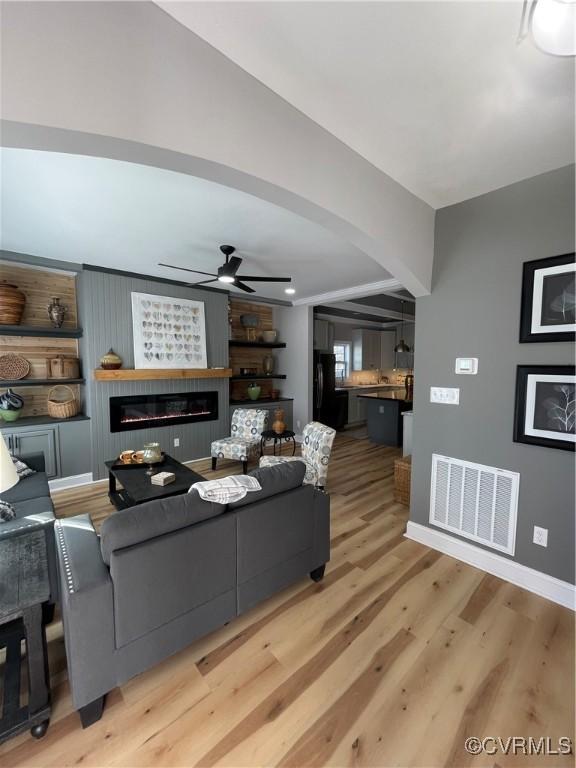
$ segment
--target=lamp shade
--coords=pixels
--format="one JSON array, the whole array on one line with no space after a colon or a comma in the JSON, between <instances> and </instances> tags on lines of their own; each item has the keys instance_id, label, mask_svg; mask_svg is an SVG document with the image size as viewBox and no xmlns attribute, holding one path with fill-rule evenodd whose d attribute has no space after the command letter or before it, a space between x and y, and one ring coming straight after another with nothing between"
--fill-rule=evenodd
<instances>
[{"instance_id":1,"label":"lamp shade","mask_svg":"<svg viewBox=\"0 0 576 768\"><path fill-rule=\"evenodd\" d=\"M4 439L4 435L0 435L0 493L1 493L9 489L17 483L19 479L15 466Z\"/></svg>"},{"instance_id":2,"label":"lamp shade","mask_svg":"<svg viewBox=\"0 0 576 768\"><path fill-rule=\"evenodd\" d=\"M532 17L532 34L536 45L544 52L559 56L576 56L576 0L537 0Z\"/></svg>"},{"instance_id":3,"label":"lamp shade","mask_svg":"<svg viewBox=\"0 0 576 768\"><path fill-rule=\"evenodd\" d=\"M409 346L404 340L405 339L401 339L399 343L395 346L394 351L397 353L409 353L411 350Z\"/></svg>"}]
</instances>

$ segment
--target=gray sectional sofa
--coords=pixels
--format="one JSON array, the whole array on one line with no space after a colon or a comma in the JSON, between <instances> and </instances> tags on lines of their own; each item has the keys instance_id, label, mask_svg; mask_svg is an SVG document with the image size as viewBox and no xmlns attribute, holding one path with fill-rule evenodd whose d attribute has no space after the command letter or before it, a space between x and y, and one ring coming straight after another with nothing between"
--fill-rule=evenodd
<instances>
[{"instance_id":1,"label":"gray sectional sofa","mask_svg":"<svg viewBox=\"0 0 576 768\"><path fill-rule=\"evenodd\" d=\"M242 500L227 506L202 501L195 491L113 513L104 523L99 538L87 515L57 521L55 528L61 580L61 600L70 685L74 706L79 711L84 728L101 717L105 693L210 632L307 574L319 581L329 558L330 516L329 496L311 486L302 484L306 466L299 461L253 471L263 489L249 494Z\"/></svg>"},{"instance_id":2,"label":"gray sectional sofa","mask_svg":"<svg viewBox=\"0 0 576 768\"><path fill-rule=\"evenodd\" d=\"M53 606L57 602L59 581L57 573L57 560L53 527L55 518L54 509L50 495L48 480L45 470L45 460L43 454L31 454L20 458L35 472L27 477L21 478L17 484L0 495L0 499L9 503L13 506L16 512L16 517L12 520L0 524L0 538L3 539L20 535L33 530L43 529L45 533L50 583L50 604L44 612L45 620L49 620L53 614Z\"/></svg>"}]
</instances>

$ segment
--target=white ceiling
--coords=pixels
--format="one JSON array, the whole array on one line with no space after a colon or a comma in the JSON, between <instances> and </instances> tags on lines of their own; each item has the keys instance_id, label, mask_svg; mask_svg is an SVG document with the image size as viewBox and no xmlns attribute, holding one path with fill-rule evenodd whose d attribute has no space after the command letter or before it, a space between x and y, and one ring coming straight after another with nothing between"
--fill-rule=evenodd
<instances>
[{"instance_id":1,"label":"white ceiling","mask_svg":"<svg viewBox=\"0 0 576 768\"><path fill-rule=\"evenodd\" d=\"M227 2L158 2L171 15L436 209L574 162L574 61L541 54L529 39L516 46L522 2Z\"/></svg>"},{"instance_id":2,"label":"white ceiling","mask_svg":"<svg viewBox=\"0 0 576 768\"><path fill-rule=\"evenodd\" d=\"M391 278L388 272L361 251L325 229L283 209L242 192L184 174L109 159L18 149L1 149L0 154L1 219L0 248L58 260L96 265L191 282L208 278L157 266L160 261L213 273L224 260L217 247L223 243L235 245L244 260L241 270L244 274L292 276L296 296L286 297L282 284L253 283L258 295L272 298L295 299Z\"/></svg>"}]
</instances>

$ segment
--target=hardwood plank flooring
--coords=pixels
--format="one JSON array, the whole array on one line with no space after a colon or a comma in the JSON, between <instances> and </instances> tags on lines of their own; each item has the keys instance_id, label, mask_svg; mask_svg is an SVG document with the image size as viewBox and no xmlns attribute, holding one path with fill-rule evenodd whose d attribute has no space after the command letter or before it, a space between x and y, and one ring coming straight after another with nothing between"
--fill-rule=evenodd
<instances>
[{"instance_id":1,"label":"hardwood plank flooring","mask_svg":"<svg viewBox=\"0 0 576 768\"><path fill-rule=\"evenodd\" d=\"M36 742L26 733L0 746L0 766L82 766L129 768L144 766L472 766L574 766L574 756L468 755L463 747L467 736L574 737L574 616L570 611L403 537L408 509L393 501L393 462L399 452L346 434L337 436L330 471L332 556L322 583L315 584L305 579L111 693L101 721L83 731L69 695L61 623L57 618L47 630L54 705L52 723L45 738ZM58 517L89 512L97 528L112 511L105 482L53 494ZM208 478L239 471L239 465L224 461L214 474L205 460L193 466Z\"/></svg>"}]
</instances>

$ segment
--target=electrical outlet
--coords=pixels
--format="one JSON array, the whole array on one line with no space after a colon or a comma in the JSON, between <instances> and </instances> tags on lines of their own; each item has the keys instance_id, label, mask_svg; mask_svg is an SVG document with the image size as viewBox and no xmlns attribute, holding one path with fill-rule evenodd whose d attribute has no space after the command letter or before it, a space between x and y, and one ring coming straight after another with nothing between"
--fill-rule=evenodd
<instances>
[{"instance_id":1,"label":"electrical outlet","mask_svg":"<svg viewBox=\"0 0 576 768\"><path fill-rule=\"evenodd\" d=\"M178 438L174 438L173 445L174 443L174 447L179 447L180 445L180 439Z\"/></svg>"},{"instance_id":2,"label":"electrical outlet","mask_svg":"<svg viewBox=\"0 0 576 768\"><path fill-rule=\"evenodd\" d=\"M459 395L460 391L459 388L452 388L430 387L430 402L436 403L459 405Z\"/></svg>"},{"instance_id":3,"label":"electrical outlet","mask_svg":"<svg viewBox=\"0 0 576 768\"><path fill-rule=\"evenodd\" d=\"M539 545L543 547L547 547L548 533L548 529L543 528L538 526L534 526L533 539L533 543Z\"/></svg>"}]
</instances>

